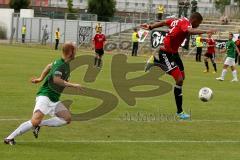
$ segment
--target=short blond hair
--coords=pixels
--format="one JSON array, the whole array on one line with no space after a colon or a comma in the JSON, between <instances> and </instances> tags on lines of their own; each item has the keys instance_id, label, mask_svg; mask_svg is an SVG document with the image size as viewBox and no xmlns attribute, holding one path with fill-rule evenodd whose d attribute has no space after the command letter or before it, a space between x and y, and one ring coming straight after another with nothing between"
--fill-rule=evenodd
<instances>
[{"instance_id":1,"label":"short blond hair","mask_svg":"<svg viewBox=\"0 0 240 160\"><path fill-rule=\"evenodd\" d=\"M76 47L76 43L72 41L68 41L64 43L62 49L64 55L66 55L71 51L73 51Z\"/></svg>"}]
</instances>

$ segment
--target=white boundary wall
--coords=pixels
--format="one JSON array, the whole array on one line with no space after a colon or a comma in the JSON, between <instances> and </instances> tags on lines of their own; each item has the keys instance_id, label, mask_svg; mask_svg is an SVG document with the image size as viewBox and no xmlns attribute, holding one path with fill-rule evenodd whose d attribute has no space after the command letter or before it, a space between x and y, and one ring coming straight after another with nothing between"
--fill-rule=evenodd
<instances>
[{"instance_id":1,"label":"white boundary wall","mask_svg":"<svg viewBox=\"0 0 240 160\"><path fill-rule=\"evenodd\" d=\"M34 10L30 9L21 9L20 12L20 17L23 18L33 18L34 16Z\"/></svg>"},{"instance_id":2,"label":"white boundary wall","mask_svg":"<svg viewBox=\"0 0 240 160\"><path fill-rule=\"evenodd\" d=\"M14 12L14 9L0 9L0 26L6 28L7 34L7 38L9 39L11 35L12 21L12 16Z\"/></svg>"}]
</instances>

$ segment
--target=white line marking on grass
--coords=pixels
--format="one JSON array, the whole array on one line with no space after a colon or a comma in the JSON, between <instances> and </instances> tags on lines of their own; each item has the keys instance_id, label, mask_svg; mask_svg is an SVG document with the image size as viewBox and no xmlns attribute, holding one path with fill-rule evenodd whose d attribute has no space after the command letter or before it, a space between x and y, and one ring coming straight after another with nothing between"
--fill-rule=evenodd
<instances>
[{"instance_id":1,"label":"white line marking on grass","mask_svg":"<svg viewBox=\"0 0 240 160\"><path fill-rule=\"evenodd\" d=\"M49 141L18 141L16 142L25 143L240 143L240 140L212 140L214 141L208 140L78 140L74 141L62 140L53 140Z\"/></svg>"}]
</instances>

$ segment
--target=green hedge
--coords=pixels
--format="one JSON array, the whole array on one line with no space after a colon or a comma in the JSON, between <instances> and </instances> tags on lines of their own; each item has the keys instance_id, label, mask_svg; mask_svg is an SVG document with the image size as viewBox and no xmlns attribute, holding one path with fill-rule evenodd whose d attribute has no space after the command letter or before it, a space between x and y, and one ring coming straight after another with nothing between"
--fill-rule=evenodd
<instances>
[{"instance_id":1,"label":"green hedge","mask_svg":"<svg viewBox=\"0 0 240 160\"><path fill-rule=\"evenodd\" d=\"M0 39L7 39L7 31L5 27L0 26Z\"/></svg>"}]
</instances>

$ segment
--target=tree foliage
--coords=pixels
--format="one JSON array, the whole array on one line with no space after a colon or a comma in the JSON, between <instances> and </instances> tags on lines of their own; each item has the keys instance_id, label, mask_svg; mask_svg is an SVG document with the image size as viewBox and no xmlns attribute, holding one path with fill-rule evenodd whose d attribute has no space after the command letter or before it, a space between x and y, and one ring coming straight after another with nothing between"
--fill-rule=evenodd
<instances>
[{"instance_id":1,"label":"tree foliage","mask_svg":"<svg viewBox=\"0 0 240 160\"><path fill-rule=\"evenodd\" d=\"M227 5L230 5L230 1L232 0L216 0L215 3L216 10L217 9L222 13L224 13L225 9L226 4Z\"/></svg>"},{"instance_id":2,"label":"tree foliage","mask_svg":"<svg viewBox=\"0 0 240 160\"><path fill-rule=\"evenodd\" d=\"M16 11L20 11L20 9L27 9L28 8L30 4L30 0L10 0L9 5L9 6L15 10Z\"/></svg>"},{"instance_id":3,"label":"tree foliage","mask_svg":"<svg viewBox=\"0 0 240 160\"><path fill-rule=\"evenodd\" d=\"M71 19L74 20L78 18L76 17L78 17L76 13L78 12L73 8L73 0L65 0L67 1L67 5L68 7L67 12L71 14L68 14L67 19Z\"/></svg>"},{"instance_id":4,"label":"tree foliage","mask_svg":"<svg viewBox=\"0 0 240 160\"><path fill-rule=\"evenodd\" d=\"M240 0L235 0L238 4L239 8L240 6Z\"/></svg>"},{"instance_id":5,"label":"tree foliage","mask_svg":"<svg viewBox=\"0 0 240 160\"><path fill-rule=\"evenodd\" d=\"M68 12L70 13L74 13L73 4L73 0L67 0Z\"/></svg>"},{"instance_id":6,"label":"tree foliage","mask_svg":"<svg viewBox=\"0 0 240 160\"><path fill-rule=\"evenodd\" d=\"M116 1L114 0L88 0L88 12L92 13L93 14L97 14L98 16L98 20L101 21L108 21L113 17L116 10Z\"/></svg>"}]
</instances>

